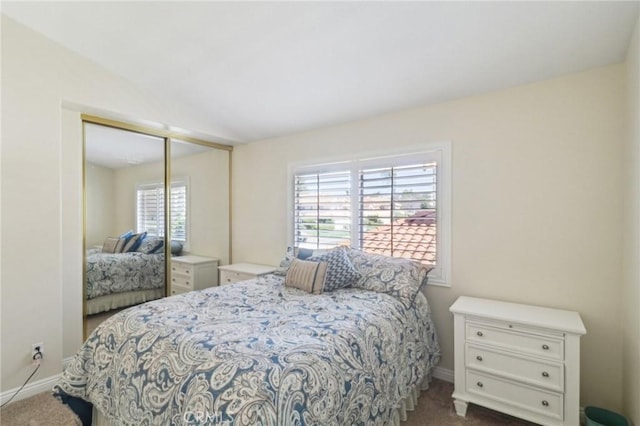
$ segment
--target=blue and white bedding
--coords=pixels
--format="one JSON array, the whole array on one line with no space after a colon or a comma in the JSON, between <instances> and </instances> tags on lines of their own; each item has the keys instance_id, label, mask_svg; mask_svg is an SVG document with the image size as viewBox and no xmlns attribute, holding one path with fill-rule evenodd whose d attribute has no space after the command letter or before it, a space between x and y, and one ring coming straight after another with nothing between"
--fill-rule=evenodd
<instances>
[{"instance_id":1,"label":"blue and white bedding","mask_svg":"<svg viewBox=\"0 0 640 426\"><path fill-rule=\"evenodd\" d=\"M146 254L138 252L116 253L104 253L99 249L90 249L87 253L87 289L86 293L88 299L115 293L162 288L165 282L165 265L163 253L153 254Z\"/></svg>"},{"instance_id":2,"label":"blue and white bedding","mask_svg":"<svg viewBox=\"0 0 640 426\"><path fill-rule=\"evenodd\" d=\"M56 388L57 392L90 401L113 425L187 425L206 424L249 425L382 425L388 423L399 404L414 386L419 384L441 357L427 299L420 292L409 308L393 295L350 287L315 296L283 285L283 276L267 275L253 280L162 299L124 310L102 323L89 338L64 372Z\"/></svg>"}]
</instances>

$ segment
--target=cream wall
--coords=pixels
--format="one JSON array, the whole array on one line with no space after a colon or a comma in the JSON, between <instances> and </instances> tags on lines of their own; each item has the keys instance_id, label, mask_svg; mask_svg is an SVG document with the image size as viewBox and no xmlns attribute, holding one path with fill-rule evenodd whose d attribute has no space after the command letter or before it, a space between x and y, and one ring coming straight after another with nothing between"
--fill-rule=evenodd
<instances>
[{"instance_id":1,"label":"cream wall","mask_svg":"<svg viewBox=\"0 0 640 426\"><path fill-rule=\"evenodd\" d=\"M55 375L62 370L63 345L80 338L78 323L82 320L69 317L66 312L78 312L81 301L82 196L81 138L79 113L63 109L63 105L94 113L98 111L130 118L150 121L204 133L212 133L205 119L186 113L170 100L153 97L120 78L2 15L1 30L2 78L1 227L0 243L2 247L0 304L1 308L1 392L20 386L32 371L30 356L32 343L44 342L45 359L33 381Z\"/></svg>"},{"instance_id":2,"label":"cream wall","mask_svg":"<svg viewBox=\"0 0 640 426\"><path fill-rule=\"evenodd\" d=\"M620 409L622 402L622 349L620 325L621 235L622 193L620 163L623 134L624 98L624 66L618 65L429 107L419 108L314 131L239 146L234 150L233 185L233 260L277 264L287 247L287 165L339 155L357 156L372 150L398 149L404 145L450 140L452 144L452 276L450 288L431 286L427 289L443 351L442 368L453 369L453 320L448 308L459 295L472 295L580 311L588 333L582 340L581 403Z\"/></svg>"},{"instance_id":3,"label":"cream wall","mask_svg":"<svg viewBox=\"0 0 640 426\"><path fill-rule=\"evenodd\" d=\"M185 250L192 254L219 258L222 264L228 263L229 259L229 151L213 149L191 156L175 158L171 162L171 174L176 177L188 177L189 183L188 197L189 197L188 221L189 225L189 241ZM135 191L137 184L164 181L164 165L160 163L117 169L115 173L115 202L118 207L114 215L117 232L124 232L129 229L136 230Z\"/></svg>"},{"instance_id":4,"label":"cream wall","mask_svg":"<svg viewBox=\"0 0 640 426\"><path fill-rule=\"evenodd\" d=\"M189 250L191 254L220 258L220 264L229 264L229 256L229 151L213 149L207 152L192 156L173 159L171 166L172 175L178 177L189 176L189 188L190 208L188 213L189 217Z\"/></svg>"},{"instance_id":5,"label":"cream wall","mask_svg":"<svg viewBox=\"0 0 640 426\"><path fill-rule=\"evenodd\" d=\"M636 425L640 425L640 19L639 19L629 48L626 62L627 70L626 76L627 112L627 128L626 143L624 147L624 196L624 244L623 255L624 265L622 306L623 315L623 396L624 412Z\"/></svg>"},{"instance_id":6,"label":"cream wall","mask_svg":"<svg viewBox=\"0 0 640 426\"><path fill-rule=\"evenodd\" d=\"M136 231L136 185L143 183L164 182L164 162L159 162L117 169L114 174L114 187L115 201L118 207L114 213L115 223L116 228L121 233L131 230ZM164 150L164 145L160 140L159 145L160 150Z\"/></svg>"},{"instance_id":7,"label":"cream wall","mask_svg":"<svg viewBox=\"0 0 640 426\"><path fill-rule=\"evenodd\" d=\"M89 163L86 164L85 175L86 211L85 231L87 247L103 244L106 237L119 235L118 230L115 226L115 213L117 209L114 190L114 170L110 168Z\"/></svg>"}]
</instances>

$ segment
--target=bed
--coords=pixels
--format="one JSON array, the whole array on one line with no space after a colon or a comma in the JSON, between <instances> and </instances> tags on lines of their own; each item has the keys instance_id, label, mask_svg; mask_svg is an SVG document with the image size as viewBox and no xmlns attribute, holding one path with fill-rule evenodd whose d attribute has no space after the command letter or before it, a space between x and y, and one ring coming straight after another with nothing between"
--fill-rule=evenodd
<instances>
[{"instance_id":1,"label":"bed","mask_svg":"<svg viewBox=\"0 0 640 426\"><path fill-rule=\"evenodd\" d=\"M79 398L94 405L94 424L135 425L223 424L230 425L312 425L393 424L399 422L404 403L413 401L441 356L428 302L419 290L408 300L393 294L353 286L315 295L287 285L287 277L269 274L251 280L157 300L124 310L103 322L93 333L68 365L55 388L56 393L68 399Z\"/></svg>"},{"instance_id":2,"label":"bed","mask_svg":"<svg viewBox=\"0 0 640 426\"><path fill-rule=\"evenodd\" d=\"M89 249L87 253L86 288L87 301L86 306L86 314L91 315L110 310L134 305L163 297L165 290L165 271L164 252L148 254L140 252L112 253L105 253L100 249Z\"/></svg>"}]
</instances>

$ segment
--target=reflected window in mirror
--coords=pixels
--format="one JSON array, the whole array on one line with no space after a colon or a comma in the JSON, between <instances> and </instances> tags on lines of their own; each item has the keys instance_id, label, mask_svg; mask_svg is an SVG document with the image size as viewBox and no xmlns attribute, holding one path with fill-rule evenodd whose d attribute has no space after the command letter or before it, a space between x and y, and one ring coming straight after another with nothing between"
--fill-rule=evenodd
<instances>
[{"instance_id":1,"label":"reflected window in mirror","mask_svg":"<svg viewBox=\"0 0 640 426\"><path fill-rule=\"evenodd\" d=\"M164 183L159 182L136 185L136 215L137 233L146 232L149 237L165 237L164 220L165 216L164 209ZM171 239L180 242L182 246L187 246L189 233L189 181L187 177L172 178L170 199L171 211L170 217Z\"/></svg>"}]
</instances>

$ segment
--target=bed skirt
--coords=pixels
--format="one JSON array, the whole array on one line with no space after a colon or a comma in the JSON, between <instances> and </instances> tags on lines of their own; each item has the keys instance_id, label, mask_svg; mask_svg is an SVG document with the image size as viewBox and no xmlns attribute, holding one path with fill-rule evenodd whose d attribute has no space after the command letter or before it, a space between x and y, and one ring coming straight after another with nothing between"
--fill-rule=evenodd
<instances>
[{"instance_id":1,"label":"bed skirt","mask_svg":"<svg viewBox=\"0 0 640 426\"><path fill-rule=\"evenodd\" d=\"M86 315L92 315L111 310L130 306L146 302L164 297L164 288L159 288L157 289L152 289L126 292L124 293L117 293L101 296L87 300L86 307Z\"/></svg>"},{"instance_id":2,"label":"bed skirt","mask_svg":"<svg viewBox=\"0 0 640 426\"><path fill-rule=\"evenodd\" d=\"M419 385L415 385L409 392L409 395L403 400L401 402L389 426L399 426L403 422L407 421L407 412L412 411L416 408L421 391L425 391L429 389L429 385L431 381L431 376L430 374L423 379L423 380Z\"/></svg>"},{"instance_id":3,"label":"bed skirt","mask_svg":"<svg viewBox=\"0 0 640 426\"><path fill-rule=\"evenodd\" d=\"M415 386L409 391L409 395L403 400L402 400L393 417L390 423L390 426L400 426L401 422L405 422L407 419L407 411L413 411L417 405L418 400L421 391L428 390L431 379L431 374L424 378L421 384ZM92 426L113 426L108 421L94 406L93 409L93 415Z\"/></svg>"}]
</instances>

